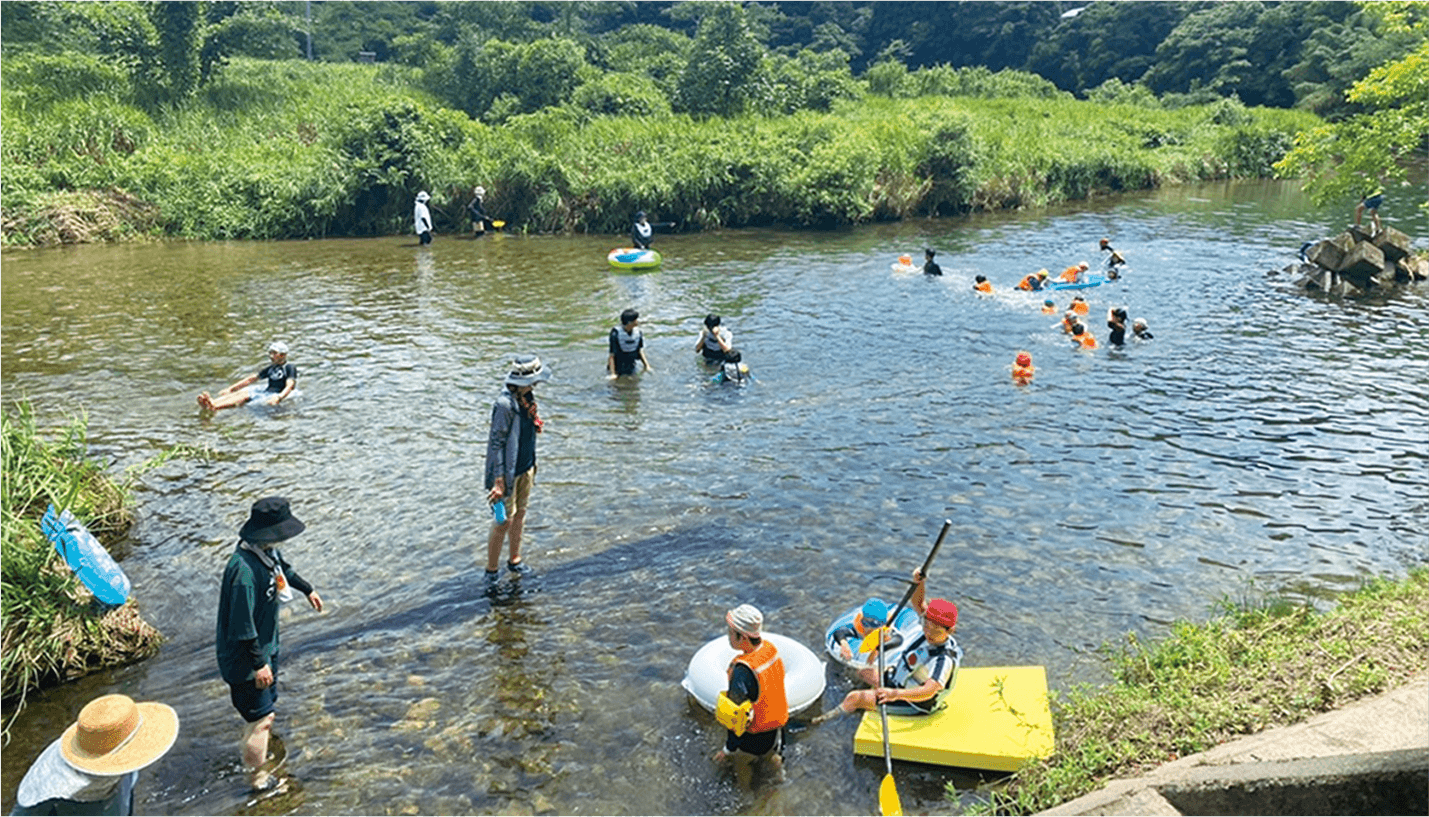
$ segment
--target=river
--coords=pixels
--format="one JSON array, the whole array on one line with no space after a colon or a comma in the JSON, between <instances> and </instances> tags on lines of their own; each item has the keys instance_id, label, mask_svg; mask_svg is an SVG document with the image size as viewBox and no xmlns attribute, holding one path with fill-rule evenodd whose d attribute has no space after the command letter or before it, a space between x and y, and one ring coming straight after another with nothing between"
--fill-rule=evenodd
<instances>
[{"instance_id":1,"label":"river","mask_svg":"<svg viewBox=\"0 0 1429 817\"><path fill-rule=\"evenodd\" d=\"M878 574L906 574L922 560L944 518L953 522L930 586L962 607L958 633L969 666L1045 664L1052 688L1106 680L1095 647L1129 632L1154 639L1175 619L1205 620L1222 600L1253 602L1275 594L1324 604L1337 593L1425 562L1429 287L1404 287L1352 299L1305 294L1283 273L1301 242L1341 230L1353 208L1315 209L1289 183L1255 182L1172 188L1033 212L912 221L826 232L761 229L658 237L664 269L644 275L613 274L604 261L611 236L439 238L427 249L407 237L299 242L83 246L3 254L3 399L31 399L43 429L84 411L93 452L119 472L179 445L191 451L144 474L136 486L138 525L120 551L144 616L168 637L158 657L32 695L3 753L5 810L28 763L91 696L114 690L175 705L183 725L175 750L140 778L141 813L326 813L863 814L875 809L883 761L852 756L853 717L790 735L784 784L745 791L709 763L723 733L678 686L689 657L723 630L722 611L744 601L763 608L767 628L816 646L833 616L873 593L893 600L902 588ZM212 643L219 577L253 500L284 494L309 528L284 553L325 597L327 611L285 610L278 729L289 751L290 793L250 805L238 764L239 721L215 668ZM525 553L539 574L524 593L485 598L478 571L489 513L480 499L489 408L512 353L537 352L556 375L537 389L546 423ZM1086 291L1097 337L1112 304L1149 319L1154 341L1074 353L1037 295L1009 291L1024 273L1091 260L1104 236L1129 259L1123 280ZM280 407L203 414L194 397L258 370L271 339L290 344L302 393ZM722 314L758 381L746 388L715 386L691 349L707 312ZM606 335L624 307L639 309L654 373L613 382L605 378ZM973 785L971 774L900 762L895 770L905 809L944 811L943 784ZM944 278L891 274L897 255L937 247ZM1394 200L1386 220L1413 236L1429 236L1425 216ZM1023 348L1038 366L1032 385L1014 386L1008 367ZM832 668L822 708L835 703L851 683ZM999 289L989 298L970 289L979 272Z\"/></svg>"}]
</instances>

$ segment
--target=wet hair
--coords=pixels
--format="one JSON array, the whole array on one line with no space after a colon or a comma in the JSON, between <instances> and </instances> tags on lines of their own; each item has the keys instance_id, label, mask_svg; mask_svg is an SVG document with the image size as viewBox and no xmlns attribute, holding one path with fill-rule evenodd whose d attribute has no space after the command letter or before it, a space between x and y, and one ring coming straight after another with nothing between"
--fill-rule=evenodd
<instances>
[{"instance_id":1,"label":"wet hair","mask_svg":"<svg viewBox=\"0 0 1429 817\"><path fill-rule=\"evenodd\" d=\"M1084 325L1079 322L1075 322L1072 326L1072 335L1080 335L1084 334L1086 330Z\"/></svg>"},{"instance_id":2,"label":"wet hair","mask_svg":"<svg viewBox=\"0 0 1429 817\"><path fill-rule=\"evenodd\" d=\"M1111 315L1124 321L1128 318L1128 313L1125 307L1116 307L1111 310Z\"/></svg>"},{"instance_id":3,"label":"wet hair","mask_svg":"<svg viewBox=\"0 0 1429 817\"><path fill-rule=\"evenodd\" d=\"M630 324L639 318L639 312L632 308L623 311L620 316L620 321L622 326Z\"/></svg>"},{"instance_id":4,"label":"wet hair","mask_svg":"<svg viewBox=\"0 0 1429 817\"><path fill-rule=\"evenodd\" d=\"M936 254L934 250L930 248L925 248L924 252L926 257L931 258L935 256Z\"/></svg>"},{"instance_id":5,"label":"wet hair","mask_svg":"<svg viewBox=\"0 0 1429 817\"><path fill-rule=\"evenodd\" d=\"M707 315L704 321L704 325L706 328L713 329L721 324L721 316L712 313Z\"/></svg>"},{"instance_id":6,"label":"wet hair","mask_svg":"<svg viewBox=\"0 0 1429 817\"><path fill-rule=\"evenodd\" d=\"M737 349L732 348L724 354L724 361L728 363L737 363L741 362L742 358L741 352Z\"/></svg>"},{"instance_id":7,"label":"wet hair","mask_svg":"<svg viewBox=\"0 0 1429 817\"><path fill-rule=\"evenodd\" d=\"M984 282L987 280L985 275L975 275L975 281L979 283Z\"/></svg>"}]
</instances>

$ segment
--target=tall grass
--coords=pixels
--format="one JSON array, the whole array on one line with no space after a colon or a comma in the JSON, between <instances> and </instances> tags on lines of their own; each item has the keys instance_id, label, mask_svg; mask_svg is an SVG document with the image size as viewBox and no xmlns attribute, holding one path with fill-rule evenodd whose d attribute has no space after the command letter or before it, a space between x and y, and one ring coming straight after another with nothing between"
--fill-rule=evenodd
<instances>
[{"instance_id":1,"label":"tall grass","mask_svg":"<svg viewBox=\"0 0 1429 817\"><path fill-rule=\"evenodd\" d=\"M1291 723L1406 682L1424 671L1424 658L1429 649L1429 569L1420 567L1400 581L1376 580L1341 599L1337 608L1320 614L1307 606L1279 601L1249 607L1225 603L1221 615L1205 623L1178 622L1166 638L1151 644L1132 637L1105 650L1115 680L1105 687L1079 686L1053 699L1056 755L1030 763L994 791L978 812L1029 815L1091 792L1108 780L1212 747L1221 741L1276 725Z\"/></svg>"},{"instance_id":2,"label":"tall grass","mask_svg":"<svg viewBox=\"0 0 1429 817\"><path fill-rule=\"evenodd\" d=\"M0 450L3 454L3 483L0 489L0 556L0 615L4 618L0 630L0 693L7 701L41 685L80 676L94 668L128 662L156 653L162 636L140 618L132 600L116 610L101 611L41 532L39 521L49 503L70 508L100 540L114 541L125 533L132 522L123 490L86 456L86 424L82 417L74 419L53 442L46 442L37 430L32 406L22 402L0 411Z\"/></svg>"},{"instance_id":3,"label":"tall grass","mask_svg":"<svg viewBox=\"0 0 1429 817\"><path fill-rule=\"evenodd\" d=\"M428 190L438 231L458 229L473 185L487 187L487 209L517 230L622 233L638 208L691 229L777 223L798 226L825 226L966 210L1026 207L1191 180L1266 175L1297 133L1318 121L1307 113L1247 109L1232 102L1171 110L1079 101L1060 93L992 99L974 95L839 100L829 112L803 111L788 116L694 119L661 110L646 116L601 115L577 105L549 108L490 127L442 105L423 91L420 72L398 66L236 60L184 108L150 116L131 105L124 90L91 66L74 68L82 96L34 89L39 72L20 56L3 62L7 104L1 137L6 218L1 240L10 245L54 241L59 232L43 228L72 196L126 197L151 206L131 228L99 232L100 239L149 234L185 238L277 238L389 234L408 231L415 192Z\"/></svg>"}]
</instances>

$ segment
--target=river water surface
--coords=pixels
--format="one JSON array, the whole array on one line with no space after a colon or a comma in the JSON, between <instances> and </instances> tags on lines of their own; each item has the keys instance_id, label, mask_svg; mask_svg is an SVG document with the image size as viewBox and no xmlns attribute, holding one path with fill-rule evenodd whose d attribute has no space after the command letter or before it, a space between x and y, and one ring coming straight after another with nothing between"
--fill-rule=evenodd
<instances>
[{"instance_id":1,"label":"river water surface","mask_svg":"<svg viewBox=\"0 0 1429 817\"><path fill-rule=\"evenodd\" d=\"M852 756L853 717L790 735L784 784L745 791L708 761L723 733L678 686L691 654L723 631L722 611L744 601L761 607L769 628L816 646L831 618L872 593L895 599L902 587L878 574L905 574L921 561L944 518L953 522L930 588L957 601L967 665L1045 664L1053 688L1105 679L1093 648L1128 632L1155 638L1176 618L1206 619L1217 602L1278 594L1317 601L1425 561L1429 290L1418 286L1352 299L1307 296L1283 273L1301 242L1339 230L1349 212L1315 210L1287 183L1252 183L1171 189L1055 210L811 232L764 230L659 237L665 268L646 275L613 275L604 262L611 237L441 237L428 249L404 238L273 243L167 244L8 252L3 257L3 398L32 400L45 428L83 410L93 451L119 471L181 444L197 453L150 470L135 487L139 523L121 552L142 611L169 639L157 658L30 696L3 754L6 810L27 764L94 695L115 690L175 705L183 723L176 749L142 776L137 805L143 813L871 813L883 762ZM290 793L250 805L237 762L240 721L216 672L212 643L218 581L251 502L267 494L285 494L309 529L283 550L329 606L285 611L278 730L289 752ZM489 513L480 498L489 407L512 353L537 352L556 372L537 392L547 421L525 553L540 575L521 593L485 598L479 575ZM1092 260L1104 235L1129 259L1124 280L1086 291L1098 338L1112 304L1149 319L1156 340L1077 354L1040 308L1043 296L1009 291L1024 273ZM290 344L302 394L281 406L202 414L193 397L258 370L270 339ZM702 317L721 313L758 380L747 388L714 386L692 350ZM653 373L613 382L605 378L606 334L624 307L640 309ZM943 783L975 784L970 775L899 762L899 790L909 811L944 810ZM892 275L891 262L938 247L944 278ZM1016 387L1008 369L1018 349L1034 354L1036 380ZM1410 235L1429 235L1423 216L1402 220L1408 204L1385 215ZM825 708L851 687L830 668ZM990 298L970 290L978 272L999 288Z\"/></svg>"}]
</instances>

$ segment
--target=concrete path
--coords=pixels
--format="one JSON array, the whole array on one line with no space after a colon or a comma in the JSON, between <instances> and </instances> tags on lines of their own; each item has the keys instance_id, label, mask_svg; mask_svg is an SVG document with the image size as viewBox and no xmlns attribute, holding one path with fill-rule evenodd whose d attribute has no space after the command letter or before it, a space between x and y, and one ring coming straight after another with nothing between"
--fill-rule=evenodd
<instances>
[{"instance_id":1,"label":"concrete path","mask_svg":"<svg viewBox=\"0 0 1429 817\"><path fill-rule=\"evenodd\" d=\"M1168 763L1141 777L1114 781L1102 789L1041 813L1051 815L1182 815L1162 793L1216 785L1255 787L1255 780L1281 780L1301 774L1323 779L1336 775L1365 775L1367 766L1407 768L1414 774L1429 760L1429 673L1399 688L1317 716L1303 723L1271 729L1225 743L1212 749Z\"/></svg>"}]
</instances>

